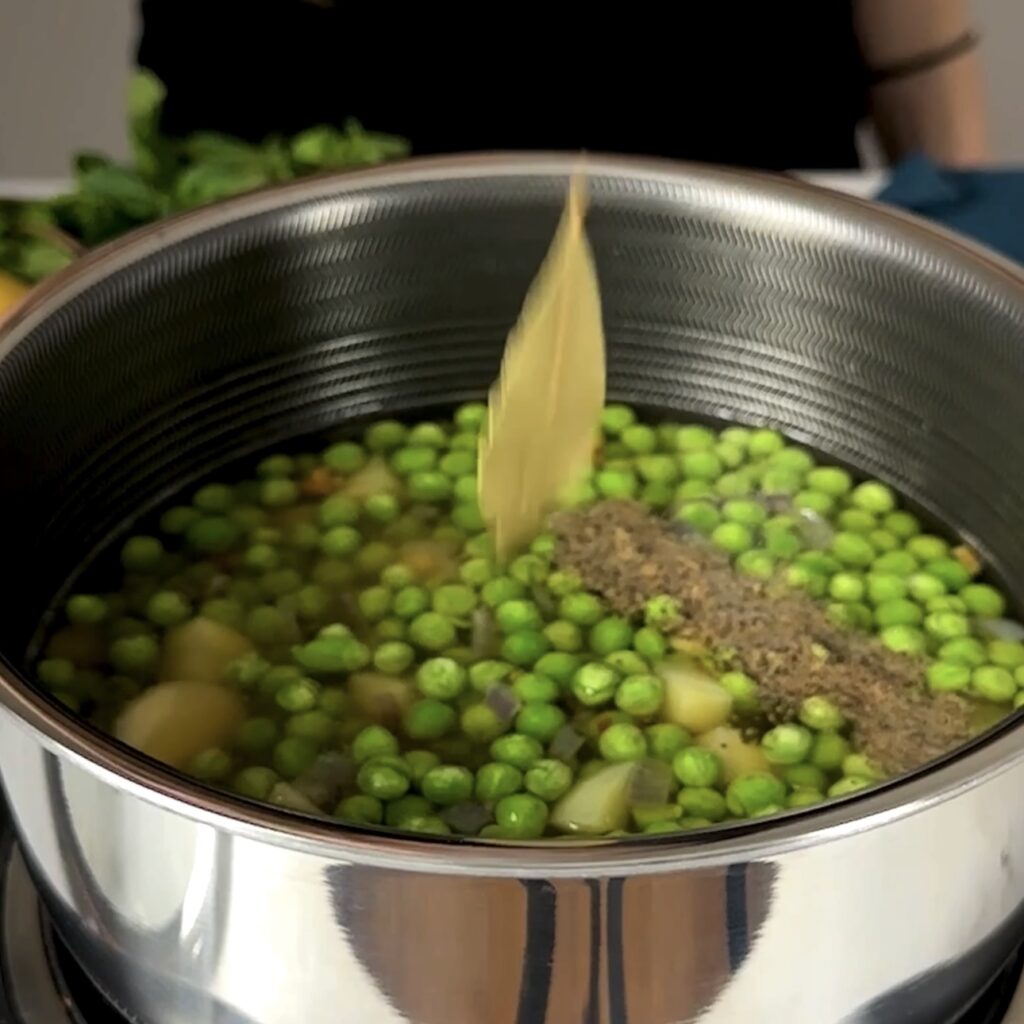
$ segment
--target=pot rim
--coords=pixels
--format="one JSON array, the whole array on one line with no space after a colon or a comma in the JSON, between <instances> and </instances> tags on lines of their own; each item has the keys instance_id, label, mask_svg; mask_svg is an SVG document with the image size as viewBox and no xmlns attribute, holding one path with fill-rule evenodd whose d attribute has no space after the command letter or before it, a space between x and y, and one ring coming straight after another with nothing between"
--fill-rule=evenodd
<instances>
[{"instance_id":1,"label":"pot rim","mask_svg":"<svg viewBox=\"0 0 1024 1024\"><path fill-rule=\"evenodd\" d=\"M1008 769L1024 755L1019 728L1024 712L1015 712L988 733L960 747L938 761L865 792L755 822L717 826L697 832L623 839L519 842L443 837L412 837L305 816L213 790L130 749L82 721L48 697L0 657L0 706L41 738L44 748L117 787L172 812L255 841L269 842L318 856L403 870L519 877L598 876L661 872L772 858L782 853L875 828L953 798ZM87 287L165 246L240 219L364 189L456 179L567 176L585 166L593 174L637 177L671 186L727 180L748 190L753 202L789 201L811 213L846 212L881 227L897 228L905 239L936 248L1024 298L1024 269L987 249L915 216L784 176L664 160L549 153L491 153L466 156L421 158L357 170L319 175L261 190L161 220L99 247L33 289L17 310L0 327L0 359L45 318Z\"/></svg>"}]
</instances>

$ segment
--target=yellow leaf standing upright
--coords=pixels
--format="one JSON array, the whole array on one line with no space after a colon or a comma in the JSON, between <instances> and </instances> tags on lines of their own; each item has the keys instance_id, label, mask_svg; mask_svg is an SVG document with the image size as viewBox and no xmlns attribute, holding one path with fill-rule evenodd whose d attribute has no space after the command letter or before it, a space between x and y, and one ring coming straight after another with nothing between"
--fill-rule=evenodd
<instances>
[{"instance_id":1,"label":"yellow leaf standing upright","mask_svg":"<svg viewBox=\"0 0 1024 1024\"><path fill-rule=\"evenodd\" d=\"M545 517L566 487L577 482L592 464L595 436L605 398L605 347L599 286L593 256L585 231L586 185L579 175L571 179L566 205L548 253L528 293L518 320L508 338L499 377L490 394L487 435L480 443L479 495L482 514L493 534L498 558L505 560L540 531Z\"/></svg>"}]
</instances>

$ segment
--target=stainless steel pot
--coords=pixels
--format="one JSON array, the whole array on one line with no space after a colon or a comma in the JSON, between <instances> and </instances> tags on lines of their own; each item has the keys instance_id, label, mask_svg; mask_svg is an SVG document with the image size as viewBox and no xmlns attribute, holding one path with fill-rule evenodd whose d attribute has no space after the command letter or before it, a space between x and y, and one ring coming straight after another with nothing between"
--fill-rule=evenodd
<instances>
[{"instance_id":1,"label":"stainless steel pot","mask_svg":"<svg viewBox=\"0 0 1024 1024\"><path fill-rule=\"evenodd\" d=\"M20 670L40 615L70 572L132 513L239 454L353 417L481 396L495 372L502 340L551 233L571 159L520 157L426 162L292 185L164 223L105 249L44 287L0 336L0 563L3 567L0 771L32 871L58 928L87 971L134 1019L151 1024L246 1022L473 1024L942 1022L961 1009L1024 934L1024 746L1016 719L955 758L866 795L740 829L618 843L527 845L404 839L322 823L217 795L136 756L73 720L34 689ZM611 394L649 406L774 425L893 483L981 544L1020 597L1024 567L1024 279L1009 265L922 224L794 184L699 168L597 161L592 231L606 299Z\"/></svg>"}]
</instances>

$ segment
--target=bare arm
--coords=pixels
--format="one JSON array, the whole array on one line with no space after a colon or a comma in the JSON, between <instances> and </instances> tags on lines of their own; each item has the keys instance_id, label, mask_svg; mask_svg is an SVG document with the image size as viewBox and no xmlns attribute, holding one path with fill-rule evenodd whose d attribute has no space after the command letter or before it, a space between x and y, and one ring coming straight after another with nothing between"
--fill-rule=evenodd
<instances>
[{"instance_id":1,"label":"bare arm","mask_svg":"<svg viewBox=\"0 0 1024 1024\"><path fill-rule=\"evenodd\" d=\"M987 114L981 64L976 48L930 68L877 84L872 91L873 116L886 155L894 159L914 151L923 151L937 161L950 166L980 165L990 159ZM864 57L870 69L885 69L939 51L964 35L971 27L967 0L854 0L855 26Z\"/></svg>"}]
</instances>

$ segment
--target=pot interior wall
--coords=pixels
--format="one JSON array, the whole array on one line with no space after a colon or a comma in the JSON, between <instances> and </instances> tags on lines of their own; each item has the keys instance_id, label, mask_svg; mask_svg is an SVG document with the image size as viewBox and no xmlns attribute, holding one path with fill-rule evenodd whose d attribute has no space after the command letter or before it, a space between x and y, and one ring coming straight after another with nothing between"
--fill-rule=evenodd
<instances>
[{"instance_id":1,"label":"pot interior wall","mask_svg":"<svg viewBox=\"0 0 1024 1024\"><path fill-rule=\"evenodd\" d=\"M14 327L0 344L0 562L4 577L0 652L17 662L52 595L99 542L139 509L244 452L361 417L443 405L484 394L497 369L503 340L554 228L570 163L512 163L462 176L442 167L411 168L377 184L372 176L315 183L236 205L170 229L168 245L124 244L49 299L45 318ZM651 172L609 165L595 180L591 229L605 300L611 396L656 409L776 426L893 485L929 510L978 540L1018 595L1024 560L1019 536L1024 506L1024 290L1010 275L915 227L859 206L786 185L703 171Z\"/></svg>"}]
</instances>

